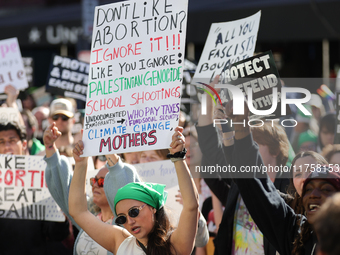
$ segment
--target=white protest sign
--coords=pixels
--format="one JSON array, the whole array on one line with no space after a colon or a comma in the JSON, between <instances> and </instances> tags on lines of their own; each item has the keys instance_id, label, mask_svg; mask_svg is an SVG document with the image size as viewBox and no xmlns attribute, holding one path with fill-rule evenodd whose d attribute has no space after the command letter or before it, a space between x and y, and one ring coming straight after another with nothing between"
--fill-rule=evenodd
<instances>
[{"instance_id":1,"label":"white protest sign","mask_svg":"<svg viewBox=\"0 0 340 255\"><path fill-rule=\"evenodd\" d=\"M0 123L12 122L16 122L16 123L20 124L19 115L20 114L19 110L14 108L8 107L0 107Z\"/></svg>"},{"instance_id":2,"label":"white protest sign","mask_svg":"<svg viewBox=\"0 0 340 255\"><path fill-rule=\"evenodd\" d=\"M159 161L133 165L136 169L142 181L147 182L157 183L166 185L165 189L168 193L166 204L165 204L168 209L170 209L173 218L178 220L183 207L176 200L175 195L177 195L179 189L177 176L175 168L173 163L169 160L162 160L164 161Z\"/></svg>"},{"instance_id":3,"label":"white protest sign","mask_svg":"<svg viewBox=\"0 0 340 255\"><path fill-rule=\"evenodd\" d=\"M113 152L117 153L168 148L170 143L173 130L178 124L183 69L188 1L163 0L155 1L139 1L135 0L116 3L96 7L93 30L89 80L84 123L84 156L99 155L105 155Z\"/></svg>"},{"instance_id":4,"label":"white protest sign","mask_svg":"<svg viewBox=\"0 0 340 255\"><path fill-rule=\"evenodd\" d=\"M260 21L261 11L260 11L255 14L246 18L228 22L216 23L211 24L210 30L194 76L193 83L198 82L203 82L209 84L212 79L217 75L220 75L222 71L227 69L234 63L253 56L255 48Z\"/></svg>"},{"instance_id":5,"label":"white protest sign","mask_svg":"<svg viewBox=\"0 0 340 255\"><path fill-rule=\"evenodd\" d=\"M51 196L46 185L45 178L45 174L46 162L44 161L42 156L19 156L0 154L0 218L22 219L35 220L56 221L60 222L65 221L65 217Z\"/></svg>"},{"instance_id":6,"label":"white protest sign","mask_svg":"<svg viewBox=\"0 0 340 255\"><path fill-rule=\"evenodd\" d=\"M25 70L20 50L19 44L17 38L9 38L11 39L0 40L0 93L3 93L6 85L12 85L20 90L28 87L28 84L25 72Z\"/></svg>"}]
</instances>

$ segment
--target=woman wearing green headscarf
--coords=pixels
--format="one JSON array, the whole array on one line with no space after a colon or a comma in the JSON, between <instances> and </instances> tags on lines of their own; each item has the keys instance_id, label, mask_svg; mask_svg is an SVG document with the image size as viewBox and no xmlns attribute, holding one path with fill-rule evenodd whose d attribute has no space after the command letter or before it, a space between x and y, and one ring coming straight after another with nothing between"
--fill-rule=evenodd
<instances>
[{"instance_id":1,"label":"woman wearing green headscarf","mask_svg":"<svg viewBox=\"0 0 340 255\"><path fill-rule=\"evenodd\" d=\"M93 239L102 246L116 255L138 255L146 254L150 255L159 254L166 255L175 254L179 255L183 254L187 255L191 254L194 244L197 229L198 215L198 194L185 161L184 137L182 134L183 128L177 127L172 137L172 142L170 148L171 159L174 163L183 200L183 209L180 216L178 226L175 230L171 225L169 219L164 209L164 205L168 194L164 191L165 185L152 183L130 183L118 190L114 202L114 211L117 216L116 223L122 226L110 226L99 221L87 210L87 206L85 192L85 185L87 162L86 158L80 157L84 147L81 141L77 143L73 152L74 158L76 163L70 189L69 202L69 212L78 225Z\"/></svg>"}]
</instances>

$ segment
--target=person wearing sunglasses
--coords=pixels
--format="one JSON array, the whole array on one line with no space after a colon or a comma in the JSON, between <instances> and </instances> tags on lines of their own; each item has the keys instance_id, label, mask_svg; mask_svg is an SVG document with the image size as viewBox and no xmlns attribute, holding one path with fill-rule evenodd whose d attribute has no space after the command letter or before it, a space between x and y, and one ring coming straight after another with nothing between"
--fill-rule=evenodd
<instances>
[{"instance_id":1,"label":"person wearing sunglasses","mask_svg":"<svg viewBox=\"0 0 340 255\"><path fill-rule=\"evenodd\" d=\"M43 137L46 150L46 155L44 159L47 164L45 172L45 177L48 188L53 198L65 214L79 231L74 244L73 253L76 255L94 253L92 254L105 255L112 254L100 245L87 234L74 220L69 213L68 203L70 183L74 176L72 167L66 157L60 155L55 142L60 138L61 133L53 122L46 130ZM99 221L103 222L109 225L114 224L114 214L108 202L104 189L104 178L110 170L112 178L105 181L111 188L111 193L114 197L119 188L130 182L140 181L137 173L134 167L128 164L123 163L121 159L116 154L106 155L108 160L107 164L100 169L94 177L90 178L90 183L92 187L92 191L93 195L88 204L91 210Z\"/></svg>"},{"instance_id":2,"label":"person wearing sunglasses","mask_svg":"<svg viewBox=\"0 0 340 255\"><path fill-rule=\"evenodd\" d=\"M63 98L59 98L52 101L50 107L50 115L48 119L50 124L56 123L56 126L61 133L60 138L56 141L56 145L58 149L62 146L74 145L75 141L72 133L72 129L75 123L74 112L74 108L71 101L67 99Z\"/></svg>"},{"instance_id":3,"label":"person wearing sunglasses","mask_svg":"<svg viewBox=\"0 0 340 255\"><path fill-rule=\"evenodd\" d=\"M121 226L109 226L99 221L87 210L86 197L84 193L87 164L87 159L81 156L83 152L83 144L81 141L77 143L74 149L73 154L76 164L75 165L74 176L71 183L69 201L69 207L70 213L76 222L95 240L101 245L116 255L159 254L169 255L172 254L191 254L194 244L197 229L199 212L198 203L198 194L194 183L191 178L189 170L185 162L184 136L182 135L183 127L177 127L172 137L169 157L174 163L183 200L183 209L180 216L178 226L176 229L172 227L164 208L167 194L164 190L166 186L161 184L140 182L138 183L130 183L119 189L114 196L114 211L117 215L115 222ZM110 186L105 185L105 189L109 202L113 197L110 191ZM104 180L106 181L111 178L111 170Z\"/></svg>"}]
</instances>

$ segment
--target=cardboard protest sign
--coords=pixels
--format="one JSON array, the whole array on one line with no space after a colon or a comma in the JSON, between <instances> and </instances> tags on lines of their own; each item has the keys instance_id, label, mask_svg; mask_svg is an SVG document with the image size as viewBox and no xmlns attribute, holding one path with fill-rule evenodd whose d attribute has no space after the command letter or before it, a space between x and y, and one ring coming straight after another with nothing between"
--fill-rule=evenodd
<instances>
[{"instance_id":1,"label":"cardboard protest sign","mask_svg":"<svg viewBox=\"0 0 340 255\"><path fill-rule=\"evenodd\" d=\"M135 0L110 4L96 7L93 30L89 82L86 105L84 125L84 141L85 145L84 156L103 155L113 152L117 153L161 149L169 147L173 130L178 124L183 69L188 1L161 0L157 1L139 1Z\"/></svg>"},{"instance_id":2,"label":"cardboard protest sign","mask_svg":"<svg viewBox=\"0 0 340 255\"><path fill-rule=\"evenodd\" d=\"M45 182L45 172L46 164L42 156L19 156L0 154L0 218L22 219L35 220L56 221L60 222L65 221L65 217L51 196Z\"/></svg>"},{"instance_id":3,"label":"cardboard protest sign","mask_svg":"<svg viewBox=\"0 0 340 255\"><path fill-rule=\"evenodd\" d=\"M176 201L175 195L177 195L179 189L177 176L175 168L173 163L169 160L162 160L164 161L159 161L140 164L135 164L134 167L136 168L139 175L142 180L146 182L165 184L166 186L165 190L169 193L167 199L165 206L170 210L174 217L174 219L179 219L180 214L182 210L182 205L177 202Z\"/></svg>"},{"instance_id":4,"label":"cardboard protest sign","mask_svg":"<svg viewBox=\"0 0 340 255\"><path fill-rule=\"evenodd\" d=\"M27 88L28 84L26 76L22 58L19 45L17 38L9 38L11 39L0 40L0 93L3 93L6 85L12 85L20 90Z\"/></svg>"},{"instance_id":5,"label":"cardboard protest sign","mask_svg":"<svg viewBox=\"0 0 340 255\"><path fill-rule=\"evenodd\" d=\"M19 115L20 113L18 109L7 107L0 107L0 123L15 122L19 124L20 124Z\"/></svg>"},{"instance_id":6,"label":"cardboard protest sign","mask_svg":"<svg viewBox=\"0 0 340 255\"><path fill-rule=\"evenodd\" d=\"M88 63L85 63L76 59L55 55L52 59L46 85L46 92L50 92L52 94L60 95L81 100L86 101L86 97L88 81L89 65Z\"/></svg>"},{"instance_id":7,"label":"cardboard protest sign","mask_svg":"<svg viewBox=\"0 0 340 255\"><path fill-rule=\"evenodd\" d=\"M204 48L202 53L193 79L193 83L198 82L203 82L209 84L212 79L217 75L221 75L222 71L227 69L234 63L253 56L255 48L261 15L261 10L255 14L246 18L228 22L216 23L212 23L209 32Z\"/></svg>"},{"instance_id":8,"label":"cardboard protest sign","mask_svg":"<svg viewBox=\"0 0 340 255\"><path fill-rule=\"evenodd\" d=\"M231 67L225 71L225 83L237 86L244 94L245 98L249 99L249 95L248 92L250 87L252 94L252 104L256 110L261 111L271 109L273 102L273 87L277 88L277 106L275 112L264 117L275 117L273 118L281 117L281 106L280 95L282 86L278 72L276 68L275 61L271 51L269 51L241 61L240 61L231 65ZM220 93L220 97L223 104L229 101L229 97L232 98L232 94L227 92L224 88ZM289 107L287 104L286 114L290 114L291 112ZM223 87L222 83L219 87ZM261 115L256 117L262 117Z\"/></svg>"}]
</instances>

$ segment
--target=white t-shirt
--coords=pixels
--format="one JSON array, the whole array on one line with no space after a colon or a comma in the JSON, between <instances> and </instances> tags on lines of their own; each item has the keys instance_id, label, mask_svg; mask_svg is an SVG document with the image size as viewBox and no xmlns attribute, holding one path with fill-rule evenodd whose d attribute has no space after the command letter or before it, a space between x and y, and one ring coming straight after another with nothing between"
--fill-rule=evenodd
<instances>
[{"instance_id":1,"label":"white t-shirt","mask_svg":"<svg viewBox=\"0 0 340 255\"><path fill-rule=\"evenodd\" d=\"M84 231L83 231L78 240L78 242L76 248L77 254L82 255L107 255L107 250L97 243ZM113 217L104 223L111 224L112 224ZM101 221L101 213L97 215L97 219L98 217Z\"/></svg>"},{"instance_id":2,"label":"white t-shirt","mask_svg":"<svg viewBox=\"0 0 340 255\"><path fill-rule=\"evenodd\" d=\"M142 248L137 245L137 243L136 238L132 235L131 235L124 240L119 247L116 255L145 255L145 254Z\"/></svg>"}]
</instances>

